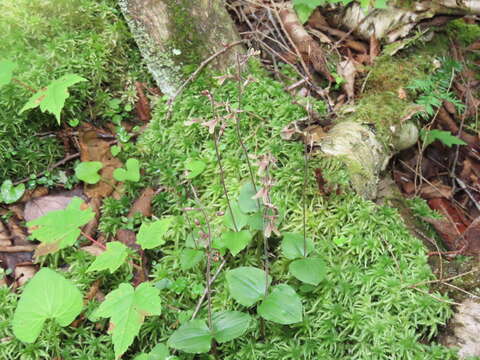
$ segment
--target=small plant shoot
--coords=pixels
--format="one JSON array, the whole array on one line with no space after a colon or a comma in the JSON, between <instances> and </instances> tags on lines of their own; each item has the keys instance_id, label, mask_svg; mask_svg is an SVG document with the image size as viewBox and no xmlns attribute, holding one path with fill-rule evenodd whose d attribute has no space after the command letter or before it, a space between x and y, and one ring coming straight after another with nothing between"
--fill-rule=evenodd
<instances>
[{"instance_id":1,"label":"small plant shoot","mask_svg":"<svg viewBox=\"0 0 480 360\"><path fill-rule=\"evenodd\" d=\"M23 183L16 186L14 186L11 180L5 180L0 187L0 202L2 202L6 204L11 204L21 199L25 191L25 186Z\"/></svg>"},{"instance_id":2,"label":"small plant shoot","mask_svg":"<svg viewBox=\"0 0 480 360\"><path fill-rule=\"evenodd\" d=\"M106 249L103 253L96 257L94 261L87 270L88 272L97 271L109 270L113 274L120 266L124 264L127 258L128 254L128 249L125 244L116 241L106 243Z\"/></svg>"},{"instance_id":3,"label":"small plant shoot","mask_svg":"<svg viewBox=\"0 0 480 360\"><path fill-rule=\"evenodd\" d=\"M149 223L142 223L139 232L137 236L137 243L144 249L151 249L155 248L164 244L165 242L164 236L169 229L174 219L172 216Z\"/></svg>"},{"instance_id":4,"label":"small plant shoot","mask_svg":"<svg viewBox=\"0 0 480 360\"><path fill-rule=\"evenodd\" d=\"M68 88L73 85L87 80L82 77L75 74L67 74L58 79L53 81L44 88L35 93L23 107L20 111L20 114L27 110L39 107L42 112L49 112L54 115L59 125L61 121L60 114L64 106L66 100L69 96Z\"/></svg>"},{"instance_id":5,"label":"small plant shoot","mask_svg":"<svg viewBox=\"0 0 480 360\"><path fill-rule=\"evenodd\" d=\"M143 323L145 316L160 315L161 311L161 300L159 294L159 290L146 281L134 289L129 283L123 283L115 290L109 293L96 311L90 316L94 319L99 317L110 318L110 329L114 346L115 356L119 357L129 348Z\"/></svg>"},{"instance_id":6,"label":"small plant shoot","mask_svg":"<svg viewBox=\"0 0 480 360\"><path fill-rule=\"evenodd\" d=\"M133 158L127 160L125 165L126 167L125 169L121 168L115 169L113 173L115 180L122 182L129 181L134 182L138 182L140 179L140 170L139 166L140 164L138 160Z\"/></svg>"},{"instance_id":7,"label":"small plant shoot","mask_svg":"<svg viewBox=\"0 0 480 360\"><path fill-rule=\"evenodd\" d=\"M101 180L101 176L97 173L103 168L103 163L96 161L92 161L90 162L82 162L78 164L75 168L75 174L78 179L88 184L95 184Z\"/></svg>"},{"instance_id":8,"label":"small plant shoot","mask_svg":"<svg viewBox=\"0 0 480 360\"><path fill-rule=\"evenodd\" d=\"M75 197L70 201L66 209L62 210L51 211L41 217L26 223L30 230L32 238L40 241L44 245L49 245L49 252L54 252L60 249L73 245L81 233L80 227L86 225L94 216L92 209L85 204L82 199Z\"/></svg>"}]
</instances>

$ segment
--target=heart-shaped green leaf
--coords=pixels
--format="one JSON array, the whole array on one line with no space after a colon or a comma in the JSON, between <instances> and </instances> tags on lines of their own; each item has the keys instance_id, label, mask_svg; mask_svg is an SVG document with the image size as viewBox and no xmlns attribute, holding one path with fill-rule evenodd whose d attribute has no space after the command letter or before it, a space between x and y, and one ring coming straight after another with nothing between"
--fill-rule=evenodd
<instances>
[{"instance_id":1,"label":"heart-shaped green leaf","mask_svg":"<svg viewBox=\"0 0 480 360\"><path fill-rule=\"evenodd\" d=\"M238 201L240 209L243 213L251 213L256 212L260 209L259 205L259 201L253 198L257 192L255 188L251 182L247 182L249 183L244 184L240 191Z\"/></svg>"},{"instance_id":2,"label":"heart-shaped green leaf","mask_svg":"<svg viewBox=\"0 0 480 360\"><path fill-rule=\"evenodd\" d=\"M187 176L185 177L188 179L192 179L196 177L202 173L205 169L206 165L203 161L199 160L190 160L186 163L185 167L189 172Z\"/></svg>"},{"instance_id":3,"label":"heart-shaped green leaf","mask_svg":"<svg viewBox=\"0 0 480 360\"><path fill-rule=\"evenodd\" d=\"M128 253L128 249L123 243L116 241L106 243L106 251L96 257L94 261L87 270L87 272L100 271L108 269L111 273L115 272L125 261L127 257Z\"/></svg>"},{"instance_id":4,"label":"heart-shaped green leaf","mask_svg":"<svg viewBox=\"0 0 480 360\"><path fill-rule=\"evenodd\" d=\"M306 258L302 259L298 259L289 264L289 270L292 275L299 280L305 283L313 285L317 285L324 279L326 271L326 265L321 259L317 258Z\"/></svg>"},{"instance_id":5,"label":"heart-shaped green leaf","mask_svg":"<svg viewBox=\"0 0 480 360\"><path fill-rule=\"evenodd\" d=\"M263 231L264 227L264 215L262 211L261 210L257 212L252 214L249 214L247 221L247 225L249 226L251 230L262 231Z\"/></svg>"},{"instance_id":6,"label":"heart-shaped green leaf","mask_svg":"<svg viewBox=\"0 0 480 360\"><path fill-rule=\"evenodd\" d=\"M230 341L243 335L248 328L251 320L251 317L247 314L241 312L235 311L222 311L224 312L214 313L212 319L213 336L218 343L224 343Z\"/></svg>"},{"instance_id":7,"label":"heart-shaped green leaf","mask_svg":"<svg viewBox=\"0 0 480 360\"><path fill-rule=\"evenodd\" d=\"M3 203L9 204L13 203L19 200L23 195L25 191L25 186L23 183L16 186L14 186L11 180L5 180L2 184L0 188L0 198L1 202L5 202Z\"/></svg>"},{"instance_id":8,"label":"heart-shaped green leaf","mask_svg":"<svg viewBox=\"0 0 480 360\"><path fill-rule=\"evenodd\" d=\"M204 256L204 252L200 250L192 249L184 249L181 254L180 257L180 266L183 271L185 271L193 267L199 263L203 258Z\"/></svg>"},{"instance_id":9,"label":"heart-shaped green leaf","mask_svg":"<svg viewBox=\"0 0 480 360\"><path fill-rule=\"evenodd\" d=\"M258 307L257 311L260 316L266 320L285 325L296 323L302 321L303 317L303 308L300 297L296 293L294 289L289 286L284 284L281 284L274 287L271 292Z\"/></svg>"},{"instance_id":10,"label":"heart-shaped green leaf","mask_svg":"<svg viewBox=\"0 0 480 360\"><path fill-rule=\"evenodd\" d=\"M227 285L231 296L240 304L248 307L254 304L264 296L267 285L267 280L265 271L254 267L241 267L228 271L226 274ZM268 285L271 281L271 277L268 275Z\"/></svg>"},{"instance_id":11,"label":"heart-shaped green leaf","mask_svg":"<svg viewBox=\"0 0 480 360\"><path fill-rule=\"evenodd\" d=\"M137 236L137 243L144 249L151 249L162 245L166 242L163 237L168 230L173 220L173 217L169 217L150 223L142 223L139 232Z\"/></svg>"},{"instance_id":12,"label":"heart-shaped green leaf","mask_svg":"<svg viewBox=\"0 0 480 360\"><path fill-rule=\"evenodd\" d=\"M13 76L13 71L17 68L17 64L11 61L7 60L0 60L0 87L1 87L9 83L10 83L11 80Z\"/></svg>"},{"instance_id":13,"label":"heart-shaped green leaf","mask_svg":"<svg viewBox=\"0 0 480 360\"><path fill-rule=\"evenodd\" d=\"M246 230L243 230L238 232L230 231L226 232L222 234L222 240L221 240L230 251L233 256L235 256L244 249L246 248L251 241L253 236L252 233Z\"/></svg>"},{"instance_id":14,"label":"heart-shaped green leaf","mask_svg":"<svg viewBox=\"0 0 480 360\"><path fill-rule=\"evenodd\" d=\"M126 169L120 168L114 170L113 175L116 180L120 182L128 181L137 182L140 180L140 173L139 162L137 159L131 158L126 161L125 167L126 165Z\"/></svg>"},{"instance_id":15,"label":"heart-shaped green leaf","mask_svg":"<svg viewBox=\"0 0 480 360\"><path fill-rule=\"evenodd\" d=\"M223 220L225 226L232 230L236 231L240 231L246 226L248 222L249 216L241 211L239 206L237 202L232 202L231 207L233 214L234 222L232 219L229 208L227 206Z\"/></svg>"},{"instance_id":16,"label":"heart-shaped green leaf","mask_svg":"<svg viewBox=\"0 0 480 360\"><path fill-rule=\"evenodd\" d=\"M195 320L190 320L182 325L172 334L167 343L171 347L175 349L194 354L205 353L211 349L212 335L209 329L203 320Z\"/></svg>"},{"instance_id":17,"label":"heart-shaped green leaf","mask_svg":"<svg viewBox=\"0 0 480 360\"><path fill-rule=\"evenodd\" d=\"M27 284L24 289L14 314L12 322L14 334L19 340L30 343L35 341L40 333L46 319L53 319L61 326L68 326L80 313L83 306L83 300L82 295L78 289L69 281L59 274L48 268L42 268Z\"/></svg>"},{"instance_id":18,"label":"heart-shaped green leaf","mask_svg":"<svg viewBox=\"0 0 480 360\"><path fill-rule=\"evenodd\" d=\"M90 162L82 162L78 164L75 168L75 174L78 179L88 184L95 184L100 181L101 177L98 173L99 170L102 169L103 165L101 162L95 161Z\"/></svg>"},{"instance_id":19,"label":"heart-shaped green leaf","mask_svg":"<svg viewBox=\"0 0 480 360\"><path fill-rule=\"evenodd\" d=\"M306 240L306 244L305 244L303 235L296 233L288 233L283 233L283 238L281 243L281 247L283 255L288 259L293 259L306 257L313 250L314 246L312 240L308 238Z\"/></svg>"}]
</instances>

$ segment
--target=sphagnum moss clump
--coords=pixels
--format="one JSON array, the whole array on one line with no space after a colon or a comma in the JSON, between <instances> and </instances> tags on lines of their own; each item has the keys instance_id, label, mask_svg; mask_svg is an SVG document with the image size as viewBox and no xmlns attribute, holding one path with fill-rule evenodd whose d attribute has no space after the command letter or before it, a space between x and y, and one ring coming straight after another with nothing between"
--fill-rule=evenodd
<instances>
[{"instance_id":1,"label":"sphagnum moss clump","mask_svg":"<svg viewBox=\"0 0 480 360\"><path fill-rule=\"evenodd\" d=\"M316 252L328 265L327 279L315 287L302 285L289 275L286 260L281 257L278 241L272 240L270 246L273 279L291 284L303 297L305 317L302 323L288 327L267 323L267 341L261 341L257 324L245 337L217 347L224 359L455 359L454 352L436 345L426 345L436 334L438 326L445 323L451 312L447 299L438 294L429 294L428 287L415 285L433 278L422 243L408 232L396 210L388 207L379 207L352 194L319 196L314 180L307 184L306 233L315 240ZM179 184L183 180L184 164L187 159L200 159L207 164L206 170L193 181L203 205L213 219L215 237L222 228L221 219L216 213L227 209L218 176L213 144L206 129L200 125L186 126L184 122L196 117L209 121L212 117L209 101L199 93L209 88L218 102L237 102L237 86L233 81L217 86L204 79L199 79L176 101L172 118L166 120L167 106L165 99L159 103L151 126L140 141L139 148L149 175L164 186L175 190L163 196L157 207L157 213L183 215L178 206L193 206L193 202L185 197ZM245 89L243 100L245 112L241 114L241 129L245 142L252 157L270 153L278 160L272 174L276 182L271 194L273 203L279 207L284 217L279 230L302 232L303 150L301 143L281 141L280 131L286 125L305 116L304 110L293 104L281 85L265 75L254 63L249 70L256 80ZM234 199L242 183L248 180L248 171L235 133L234 124L230 123L221 138L220 143L227 186ZM164 257L155 264L155 280L168 279L181 284L203 283L199 269L176 275L171 275L179 266L175 256L192 230L187 221L179 221L173 240L174 246L163 250ZM178 312L166 309L162 320L151 319L141 332L140 342L145 345L151 338L150 330L155 328L160 338L165 339L172 333L165 324L178 320ZM220 276L215 289L212 310L242 309L232 301ZM165 300L186 311L181 316L188 317L199 295L182 296L181 301L175 291L165 291ZM258 251L253 244L232 266L249 265L258 266ZM311 160L309 175L313 177L313 169L318 160Z\"/></svg>"}]
</instances>

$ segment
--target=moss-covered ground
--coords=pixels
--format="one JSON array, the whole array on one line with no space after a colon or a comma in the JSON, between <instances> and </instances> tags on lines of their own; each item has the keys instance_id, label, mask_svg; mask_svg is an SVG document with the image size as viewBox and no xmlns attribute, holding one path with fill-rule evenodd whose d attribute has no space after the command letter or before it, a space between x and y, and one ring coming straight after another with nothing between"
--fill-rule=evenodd
<instances>
[{"instance_id":1,"label":"moss-covered ground","mask_svg":"<svg viewBox=\"0 0 480 360\"><path fill-rule=\"evenodd\" d=\"M135 94L133 81L147 79L140 57L126 25L123 21L114 1L98 1L84 0L78 1L60 0L56 1L20 0L13 2L2 1L0 16L0 31L2 38L0 45L0 59L8 59L14 61L19 65L15 73L16 78L35 89L39 89L65 74L74 73L88 79L73 89L62 113L62 120L66 122L71 120L92 121L110 120L104 116L110 98L120 97L131 103ZM41 171L63 157L63 148L60 141L53 137L42 134L51 130L59 130L55 118L49 114L43 114L37 109L17 114L32 94L21 86L11 84L0 89L0 182L8 178L19 179Z\"/></svg>"},{"instance_id":2,"label":"moss-covered ground","mask_svg":"<svg viewBox=\"0 0 480 360\"><path fill-rule=\"evenodd\" d=\"M312 172L321 162L313 158L308 162L307 182L304 181L304 149L301 143L281 140L280 133L287 124L306 116L304 109L294 104L279 82L272 80L256 63L251 63L247 73L255 80L246 87L241 101L240 132L253 164L262 155L270 154L277 160L270 173L275 182L271 192L271 201L281 212L280 232L305 232L315 243L314 253L327 264L326 279L316 286L303 285L288 273L288 260L281 256L279 237L269 238L269 260L274 284L281 282L291 285L301 296L305 311L303 322L288 326L266 322L263 335L261 330L262 322L254 310L237 305L228 294L223 271L215 282L212 299L213 310L239 310L249 312L254 319L248 332L240 338L217 347L218 359L250 360L261 359L373 359L456 359L454 351L436 345L432 340L451 314L449 299L420 284L433 279L422 242L410 234L397 211L389 206L379 206L346 191L338 195L321 196ZM127 194L120 200L108 199L104 202L100 230L112 236L118 228L137 228L138 222L125 220L124 215L142 187L149 185L165 189L154 198L154 214L158 217L172 215L176 219L162 249L146 252L151 266L151 279L162 291L163 315L146 319L138 338L124 358L129 360L138 351L147 351L160 342L165 342L177 327L189 318L204 288L205 260L189 270L182 270L179 258L181 250L194 246L192 239L198 232L193 220L203 223L201 211L186 212L181 209L200 206L192 197L185 178L186 161L201 160L207 167L192 183L211 222L214 239L227 230L221 213L227 212L227 202L221 183L214 143L206 128L198 124L186 126L185 121L195 119L212 120L210 101L200 93L207 88L218 103L229 102L235 109L238 105L238 84L228 79L221 87L211 77L200 77L176 101L171 118L166 117L168 106L165 98L158 99L152 122L137 144L121 156L141 158L143 172L141 182L127 188ZM125 97L128 80L144 76L140 58L112 2L83 0L78 2L60 1L50 8L41 1L22 1L0 16L0 27L13 35L0 49L20 63L19 79L38 87L50 80L67 72L75 72L90 80L79 85L64 111L64 119L101 120L103 103L114 97ZM35 344L23 344L13 338L10 321L19 296L6 288L0 288L0 359L114 359L110 337L106 334L107 322L93 323L86 319L78 328L60 328L50 323ZM3 118L0 130L17 136L0 137L0 146L17 151L8 158L5 151L0 152L0 177L20 177L42 169L46 164L62 156L56 141L35 139L33 135L47 124L54 126L54 119L34 110L20 116L16 115L27 94L17 89L2 89L0 104ZM248 170L234 125L233 119L229 118L219 144L226 186L232 203L236 201L241 186L249 181ZM65 275L75 281L84 293L97 277L85 271L94 257L72 248L47 257L43 264L56 268L65 267ZM261 235L247 249L227 262L226 269L242 266L262 266ZM101 291L106 294L124 281L131 281L131 270L125 265L115 275L102 278ZM213 355L191 355L176 353L179 359L214 359ZM92 302L88 306L86 316L99 304ZM98 118L90 119L89 108L94 108ZM202 308L198 316L205 319L206 309ZM220 105L218 112L227 116ZM215 262L213 272L220 262Z\"/></svg>"}]
</instances>

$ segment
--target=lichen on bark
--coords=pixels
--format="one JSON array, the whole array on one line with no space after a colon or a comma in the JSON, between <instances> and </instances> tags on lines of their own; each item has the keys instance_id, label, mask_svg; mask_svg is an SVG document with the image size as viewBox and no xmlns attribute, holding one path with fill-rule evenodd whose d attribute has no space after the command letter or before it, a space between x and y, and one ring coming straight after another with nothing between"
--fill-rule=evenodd
<instances>
[{"instance_id":1,"label":"lichen on bark","mask_svg":"<svg viewBox=\"0 0 480 360\"><path fill-rule=\"evenodd\" d=\"M221 0L208 1L204 0L193 1L185 0L119 0L119 6L130 28L149 70L163 93L172 96L180 85L185 74L200 64L205 58L221 49L227 44L239 40L231 19L225 9ZM229 66L234 64L235 56L231 53L219 57L212 65L217 70L224 70Z\"/></svg>"}]
</instances>

